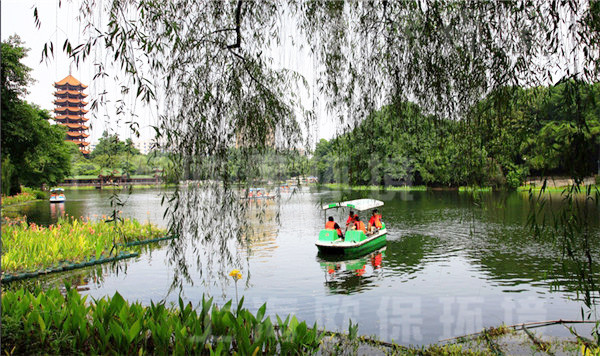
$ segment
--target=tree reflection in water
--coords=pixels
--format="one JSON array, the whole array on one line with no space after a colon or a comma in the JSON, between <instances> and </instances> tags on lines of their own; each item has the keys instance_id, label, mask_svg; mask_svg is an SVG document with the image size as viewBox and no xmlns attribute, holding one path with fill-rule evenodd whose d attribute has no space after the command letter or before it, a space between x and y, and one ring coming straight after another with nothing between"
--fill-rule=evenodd
<instances>
[{"instance_id":1,"label":"tree reflection in water","mask_svg":"<svg viewBox=\"0 0 600 356\"><path fill-rule=\"evenodd\" d=\"M223 288L231 282L227 276L233 268L241 269L248 285L252 273L248 267L253 244L266 240L275 240L278 231L280 194L273 195L273 199L248 199L246 191L216 182L204 181L206 182L189 182L172 196L167 212L170 216L169 228L172 233L178 234L179 238L170 242L167 254L169 264L173 266L174 273L170 291L181 290L184 284L194 285L199 282L206 285L217 286ZM199 280L193 278L197 273Z\"/></svg>"},{"instance_id":2,"label":"tree reflection in water","mask_svg":"<svg viewBox=\"0 0 600 356\"><path fill-rule=\"evenodd\" d=\"M597 307L600 300L600 272L597 268L595 260L599 254L600 238L594 226L598 224L598 208L600 201L600 192L597 187L584 186L576 182L576 183L565 188L561 194L560 209L556 212L549 214L545 204L552 204L552 196L545 193L546 182L539 193L530 191L529 196L531 207L528 222L535 238L551 241L561 250L562 263L556 273L557 278L556 285L569 285L577 292L577 299L582 301L581 314L583 318L598 320L598 312ZM600 343L599 325L597 323L595 330L596 342Z\"/></svg>"}]
</instances>

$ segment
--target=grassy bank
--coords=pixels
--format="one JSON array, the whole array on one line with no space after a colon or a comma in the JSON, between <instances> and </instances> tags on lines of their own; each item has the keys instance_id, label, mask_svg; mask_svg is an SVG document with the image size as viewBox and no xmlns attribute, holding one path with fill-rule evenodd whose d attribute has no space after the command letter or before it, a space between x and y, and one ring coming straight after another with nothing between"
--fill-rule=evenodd
<instances>
[{"instance_id":1,"label":"grassy bank","mask_svg":"<svg viewBox=\"0 0 600 356\"><path fill-rule=\"evenodd\" d=\"M460 186L458 189L459 192L491 192L493 189L490 187L470 186Z\"/></svg>"},{"instance_id":2,"label":"grassy bank","mask_svg":"<svg viewBox=\"0 0 600 356\"><path fill-rule=\"evenodd\" d=\"M450 190L454 190L458 189L459 192L491 192L495 189L491 187L471 186L466 186L443 188L435 188L424 186L401 186L397 187L372 185L368 186L353 186L343 183L326 183L319 186L331 189L367 191L425 191L433 189ZM528 192L530 189L534 191L540 191L542 186L534 186L526 185L517 188L517 191ZM568 187L564 186L558 187L546 187L545 192L562 192ZM592 192L597 189L600 189L600 185L591 185ZM584 186L582 186L581 192L585 194Z\"/></svg>"},{"instance_id":3,"label":"grassy bank","mask_svg":"<svg viewBox=\"0 0 600 356\"><path fill-rule=\"evenodd\" d=\"M172 188L176 187L176 184L170 184L148 185L143 185L140 184L136 185L117 185L119 186L111 185L103 185L102 188L103 190L108 189L122 189L126 190L130 187L133 189L141 189L168 188ZM78 186L60 186L66 190L97 190L96 186L87 186L82 185Z\"/></svg>"},{"instance_id":4,"label":"grassy bank","mask_svg":"<svg viewBox=\"0 0 600 356\"><path fill-rule=\"evenodd\" d=\"M2 236L3 248L1 265L3 273L11 273L37 270L51 267L63 261L80 262L93 257L98 258L102 255L106 256L115 243L123 243L135 240L145 240L164 236L165 231L150 224L141 224L135 220L125 219L118 225L118 231L114 223L79 220L69 217L64 219L60 219L57 224L46 227L26 223L24 219L9 220L3 227Z\"/></svg>"},{"instance_id":5,"label":"grassy bank","mask_svg":"<svg viewBox=\"0 0 600 356\"><path fill-rule=\"evenodd\" d=\"M525 185L518 188L517 191L529 192L530 190L538 192L542 190L542 186L529 185ZM548 187L548 186L544 188L545 193L546 192L556 192L560 193L569 187L568 186L550 187ZM592 185L589 185L590 188L592 192L597 191L595 190L600 190L600 185L596 184ZM588 186L583 185L582 184L580 193L585 193L585 188L586 190Z\"/></svg>"},{"instance_id":6,"label":"grassy bank","mask_svg":"<svg viewBox=\"0 0 600 356\"><path fill-rule=\"evenodd\" d=\"M58 289L28 292L21 289L16 291L4 291L2 297L2 339L3 349L18 354L169 354L182 355L189 354L224 355L237 353L243 355L270 354L312 354L318 349L322 336L315 326L310 330L305 322L299 323L294 316L274 321L265 316L266 308L264 304L255 315L243 307L243 298L234 310L231 301L220 308L210 300L203 299L198 309L194 309L191 303L185 304L180 298L178 307L170 307L161 302L146 307L138 303L128 303L117 293L112 297L89 302L85 296L80 296L75 289L68 289L64 296Z\"/></svg>"},{"instance_id":7,"label":"grassy bank","mask_svg":"<svg viewBox=\"0 0 600 356\"><path fill-rule=\"evenodd\" d=\"M382 186L374 185L350 186L349 184L341 183L325 183L320 186L332 189L347 189L363 191L378 191L382 190L389 191L426 191L428 187L424 186Z\"/></svg>"}]
</instances>

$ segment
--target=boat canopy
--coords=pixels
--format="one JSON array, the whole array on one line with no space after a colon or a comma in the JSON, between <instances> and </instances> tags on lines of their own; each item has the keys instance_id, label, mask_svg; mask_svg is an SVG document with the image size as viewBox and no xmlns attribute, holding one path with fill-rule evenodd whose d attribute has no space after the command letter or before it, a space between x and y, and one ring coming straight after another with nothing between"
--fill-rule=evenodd
<instances>
[{"instance_id":1,"label":"boat canopy","mask_svg":"<svg viewBox=\"0 0 600 356\"><path fill-rule=\"evenodd\" d=\"M356 200L347 201L343 202L326 204L322 206L322 209L325 210L334 208L347 207L355 209L359 211L362 211L371 209L382 206L385 204L381 201L373 199L358 199Z\"/></svg>"},{"instance_id":2,"label":"boat canopy","mask_svg":"<svg viewBox=\"0 0 600 356\"><path fill-rule=\"evenodd\" d=\"M64 192L64 189L62 188L54 188L49 191L52 193Z\"/></svg>"}]
</instances>

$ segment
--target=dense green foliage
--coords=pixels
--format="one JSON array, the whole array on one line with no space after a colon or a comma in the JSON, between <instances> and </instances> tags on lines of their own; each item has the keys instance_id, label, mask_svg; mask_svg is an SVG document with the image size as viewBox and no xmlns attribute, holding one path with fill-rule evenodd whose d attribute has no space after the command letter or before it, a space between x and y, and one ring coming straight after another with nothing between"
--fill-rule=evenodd
<instances>
[{"instance_id":1,"label":"dense green foliage","mask_svg":"<svg viewBox=\"0 0 600 356\"><path fill-rule=\"evenodd\" d=\"M31 81L29 73L31 69L22 64L21 60L28 54L18 36L11 36L7 42L2 42L1 47L2 62L1 67L1 109L2 131L1 137L2 155L2 193L11 195L19 193L22 185L33 187L40 187L44 184L49 185L54 185L70 173L69 144L64 140L66 133L64 128L57 125L52 125L47 121L51 118L48 112L22 100L21 96L26 93L26 87Z\"/></svg>"},{"instance_id":2,"label":"dense green foliage","mask_svg":"<svg viewBox=\"0 0 600 356\"><path fill-rule=\"evenodd\" d=\"M168 308L164 302L154 303L147 307L138 302L129 303L117 292L113 297L103 298L90 303L85 296L79 295L76 289L67 289L65 296L57 289L29 292L22 290L3 292L2 299L3 314L2 335L3 349L18 354L132 354L217 355L238 354L245 355L268 354L309 354L315 352L319 346L322 335L315 326L310 330L304 322L300 323L294 316L281 320L278 316L276 325L272 323L270 317L265 318L266 303L254 314L243 308L243 297L235 310L231 308L231 300L220 308L211 299L203 299L200 308L194 309L191 303L186 304L179 298L179 308Z\"/></svg>"},{"instance_id":3,"label":"dense green foliage","mask_svg":"<svg viewBox=\"0 0 600 356\"><path fill-rule=\"evenodd\" d=\"M72 176L97 176L101 174L106 175L110 174L114 172L118 175L124 174L135 175L153 175L164 170L168 165L168 157L164 154L155 151L145 155L141 154L139 150L135 148L131 139L123 141L115 134L111 135L105 131L92 152L90 153L89 158L84 157L79 150L71 150L71 160L73 165Z\"/></svg>"},{"instance_id":4,"label":"dense green foliage","mask_svg":"<svg viewBox=\"0 0 600 356\"><path fill-rule=\"evenodd\" d=\"M125 219L117 225L101 221L82 221L72 218L60 219L56 224L45 227L27 223L22 219L10 220L3 225L2 245L2 273L13 272L34 271L40 269L47 268L66 260L73 262L84 261L92 257L99 258L103 255L109 255L115 245L136 240L147 240L163 236L166 232L149 223L141 224L135 220Z\"/></svg>"},{"instance_id":5,"label":"dense green foliage","mask_svg":"<svg viewBox=\"0 0 600 356\"><path fill-rule=\"evenodd\" d=\"M600 86L568 81L552 87L527 89L510 88L499 91L477 104L462 121L455 121L424 114L414 103L397 102L373 113L352 131L330 141L322 140L318 143L313 158L312 167L321 182L347 182L355 185L372 184L377 185L420 184L444 186L474 185L517 188L528 175L560 174L582 178L596 173L600 150ZM508 99L501 103L500 96Z\"/></svg>"},{"instance_id":6,"label":"dense green foliage","mask_svg":"<svg viewBox=\"0 0 600 356\"><path fill-rule=\"evenodd\" d=\"M263 180L277 181L279 182L284 181L289 178L307 174L309 170L309 160L307 156L295 150L283 151L278 151L274 149L267 149L263 153L251 155L243 149L230 149L227 160L229 176L234 181L246 183L251 177L259 177Z\"/></svg>"}]
</instances>

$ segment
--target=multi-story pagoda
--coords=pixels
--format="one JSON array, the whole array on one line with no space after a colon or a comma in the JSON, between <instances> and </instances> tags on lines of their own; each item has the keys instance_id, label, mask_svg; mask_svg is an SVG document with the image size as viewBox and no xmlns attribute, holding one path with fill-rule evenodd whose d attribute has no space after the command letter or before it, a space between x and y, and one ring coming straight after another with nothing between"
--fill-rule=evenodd
<instances>
[{"instance_id":1,"label":"multi-story pagoda","mask_svg":"<svg viewBox=\"0 0 600 356\"><path fill-rule=\"evenodd\" d=\"M56 106L54 110L55 114L55 121L68 128L66 140L77 144L84 155L89 154L88 146L90 142L86 142L86 139L89 135L85 132L90 128L84 124L90 119L83 117L88 111L83 108L88 104L83 100L87 95L82 92L87 86L83 84L73 76L69 75L57 83L53 83L57 91L53 94L56 98L54 102Z\"/></svg>"}]
</instances>

